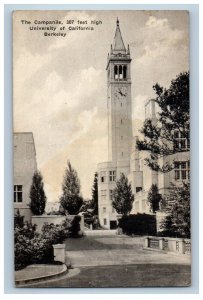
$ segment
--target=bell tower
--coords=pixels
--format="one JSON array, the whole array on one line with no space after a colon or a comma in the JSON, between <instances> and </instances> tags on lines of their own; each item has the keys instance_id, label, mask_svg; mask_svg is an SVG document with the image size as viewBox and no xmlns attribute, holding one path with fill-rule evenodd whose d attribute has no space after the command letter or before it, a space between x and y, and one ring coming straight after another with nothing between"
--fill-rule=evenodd
<instances>
[{"instance_id":1,"label":"bell tower","mask_svg":"<svg viewBox=\"0 0 203 300\"><path fill-rule=\"evenodd\" d=\"M119 20L117 18L117 23L116 30L114 38L113 45L111 45L110 54L108 54L107 65L107 98L108 120L108 160L114 162L125 162L130 161L131 148L132 134L132 119L131 96L131 74L130 67L131 61L129 45L126 50L122 37L119 24Z\"/></svg>"}]
</instances>

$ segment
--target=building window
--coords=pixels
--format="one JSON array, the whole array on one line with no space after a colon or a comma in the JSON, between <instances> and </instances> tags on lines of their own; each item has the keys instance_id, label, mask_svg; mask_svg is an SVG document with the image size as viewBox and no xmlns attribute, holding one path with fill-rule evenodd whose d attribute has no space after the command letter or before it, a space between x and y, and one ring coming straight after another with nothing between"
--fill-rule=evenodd
<instances>
[{"instance_id":1,"label":"building window","mask_svg":"<svg viewBox=\"0 0 203 300\"><path fill-rule=\"evenodd\" d=\"M101 200L106 200L106 190L101 190Z\"/></svg>"},{"instance_id":2,"label":"building window","mask_svg":"<svg viewBox=\"0 0 203 300\"><path fill-rule=\"evenodd\" d=\"M113 198L113 190L109 190L109 198L112 202Z\"/></svg>"},{"instance_id":3,"label":"building window","mask_svg":"<svg viewBox=\"0 0 203 300\"><path fill-rule=\"evenodd\" d=\"M22 195L22 185L14 185L14 202L22 202L22 198L23 200Z\"/></svg>"},{"instance_id":4,"label":"building window","mask_svg":"<svg viewBox=\"0 0 203 300\"><path fill-rule=\"evenodd\" d=\"M185 180L189 179L190 175L190 162L188 161L184 161L180 162L181 161L177 162L174 162L174 168L175 176L175 180Z\"/></svg>"},{"instance_id":5,"label":"building window","mask_svg":"<svg viewBox=\"0 0 203 300\"><path fill-rule=\"evenodd\" d=\"M103 220L103 224L106 225L107 225L107 219L105 217Z\"/></svg>"},{"instance_id":6,"label":"building window","mask_svg":"<svg viewBox=\"0 0 203 300\"><path fill-rule=\"evenodd\" d=\"M106 207L103 207L103 213L106 213Z\"/></svg>"},{"instance_id":7,"label":"building window","mask_svg":"<svg viewBox=\"0 0 203 300\"><path fill-rule=\"evenodd\" d=\"M121 136L121 140L123 140L123 136Z\"/></svg>"},{"instance_id":8,"label":"building window","mask_svg":"<svg viewBox=\"0 0 203 300\"><path fill-rule=\"evenodd\" d=\"M122 123L122 118L121 120L121 125Z\"/></svg>"},{"instance_id":9,"label":"building window","mask_svg":"<svg viewBox=\"0 0 203 300\"><path fill-rule=\"evenodd\" d=\"M140 192L141 190L142 192L142 187L136 187L136 193Z\"/></svg>"},{"instance_id":10,"label":"building window","mask_svg":"<svg viewBox=\"0 0 203 300\"><path fill-rule=\"evenodd\" d=\"M105 171L101 171L100 174L101 182L106 182L106 172Z\"/></svg>"},{"instance_id":11,"label":"building window","mask_svg":"<svg viewBox=\"0 0 203 300\"><path fill-rule=\"evenodd\" d=\"M190 149L190 140L189 131L185 134L184 134L181 132L177 130L175 130L174 133L174 143L173 141L174 146L174 150L186 150Z\"/></svg>"},{"instance_id":12,"label":"building window","mask_svg":"<svg viewBox=\"0 0 203 300\"><path fill-rule=\"evenodd\" d=\"M109 180L110 182L114 182L116 179L116 171L109 171Z\"/></svg>"}]
</instances>

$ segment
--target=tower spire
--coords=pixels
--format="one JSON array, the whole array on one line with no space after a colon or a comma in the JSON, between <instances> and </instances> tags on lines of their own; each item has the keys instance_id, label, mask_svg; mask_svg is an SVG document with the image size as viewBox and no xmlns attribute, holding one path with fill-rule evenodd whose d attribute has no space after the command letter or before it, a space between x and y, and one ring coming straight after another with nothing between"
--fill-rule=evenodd
<instances>
[{"instance_id":1,"label":"tower spire","mask_svg":"<svg viewBox=\"0 0 203 300\"><path fill-rule=\"evenodd\" d=\"M115 54L117 53L126 54L126 50L122 37L119 24L119 20L117 16L117 20L116 23L117 23L115 35L114 40L113 46L113 50Z\"/></svg>"}]
</instances>

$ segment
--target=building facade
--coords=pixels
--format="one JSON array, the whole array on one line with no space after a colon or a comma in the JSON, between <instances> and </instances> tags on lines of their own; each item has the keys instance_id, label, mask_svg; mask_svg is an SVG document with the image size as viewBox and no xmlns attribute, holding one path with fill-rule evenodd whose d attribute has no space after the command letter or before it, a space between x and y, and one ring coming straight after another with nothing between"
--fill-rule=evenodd
<instances>
[{"instance_id":1,"label":"building facade","mask_svg":"<svg viewBox=\"0 0 203 300\"><path fill-rule=\"evenodd\" d=\"M167 194L171 184L179 185L184 181L188 181L190 169L189 144L189 139L182 139L178 132L174 142L181 152L160 159L159 163L165 163L174 164L174 169L166 173L159 173L151 170L145 163L148 153L144 151L138 151L136 144L137 137L132 137L132 116L131 83L131 59L129 46L126 48L123 41L118 20L117 23L114 41L107 59L107 106L108 128L108 162L98 163L98 196L99 218L101 226L110 229L115 229L117 222L117 213L112 206L112 192L116 185L116 180L119 179L121 173L124 173L128 178L131 184L134 197L133 207L131 213L151 213L147 198L149 191L153 183L157 185L161 194ZM150 118L155 124L157 120L156 115L157 113L155 100L151 99L145 104L145 118Z\"/></svg>"},{"instance_id":2,"label":"building facade","mask_svg":"<svg viewBox=\"0 0 203 300\"><path fill-rule=\"evenodd\" d=\"M15 214L18 209L20 213L24 217L24 221L30 221L32 214L29 205L30 201L29 194L33 176L35 171L37 171L36 153L33 135L31 132L24 132L22 133L14 133L14 139L13 143L14 147L13 157L14 165L13 167L14 171L14 210Z\"/></svg>"}]
</instances>

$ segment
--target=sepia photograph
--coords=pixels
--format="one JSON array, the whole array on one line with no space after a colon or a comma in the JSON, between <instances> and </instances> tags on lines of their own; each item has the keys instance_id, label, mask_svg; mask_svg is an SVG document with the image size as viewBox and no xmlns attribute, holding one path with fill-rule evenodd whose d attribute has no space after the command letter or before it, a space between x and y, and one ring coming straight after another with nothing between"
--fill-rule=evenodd
<instances>
[{"instance_id":1,"label":"sepia photograph","mask_svg":"<svg viewBox=\"0 0 203 300\"><path fill-rule=\"evenodd\" d=\"M156 287L191 287L190 141L190 120L189 11L182 10L14 10L13 15L13 195L14 209L14 284L16 288L103 288Z\"/></svg>"}]
</instances>

